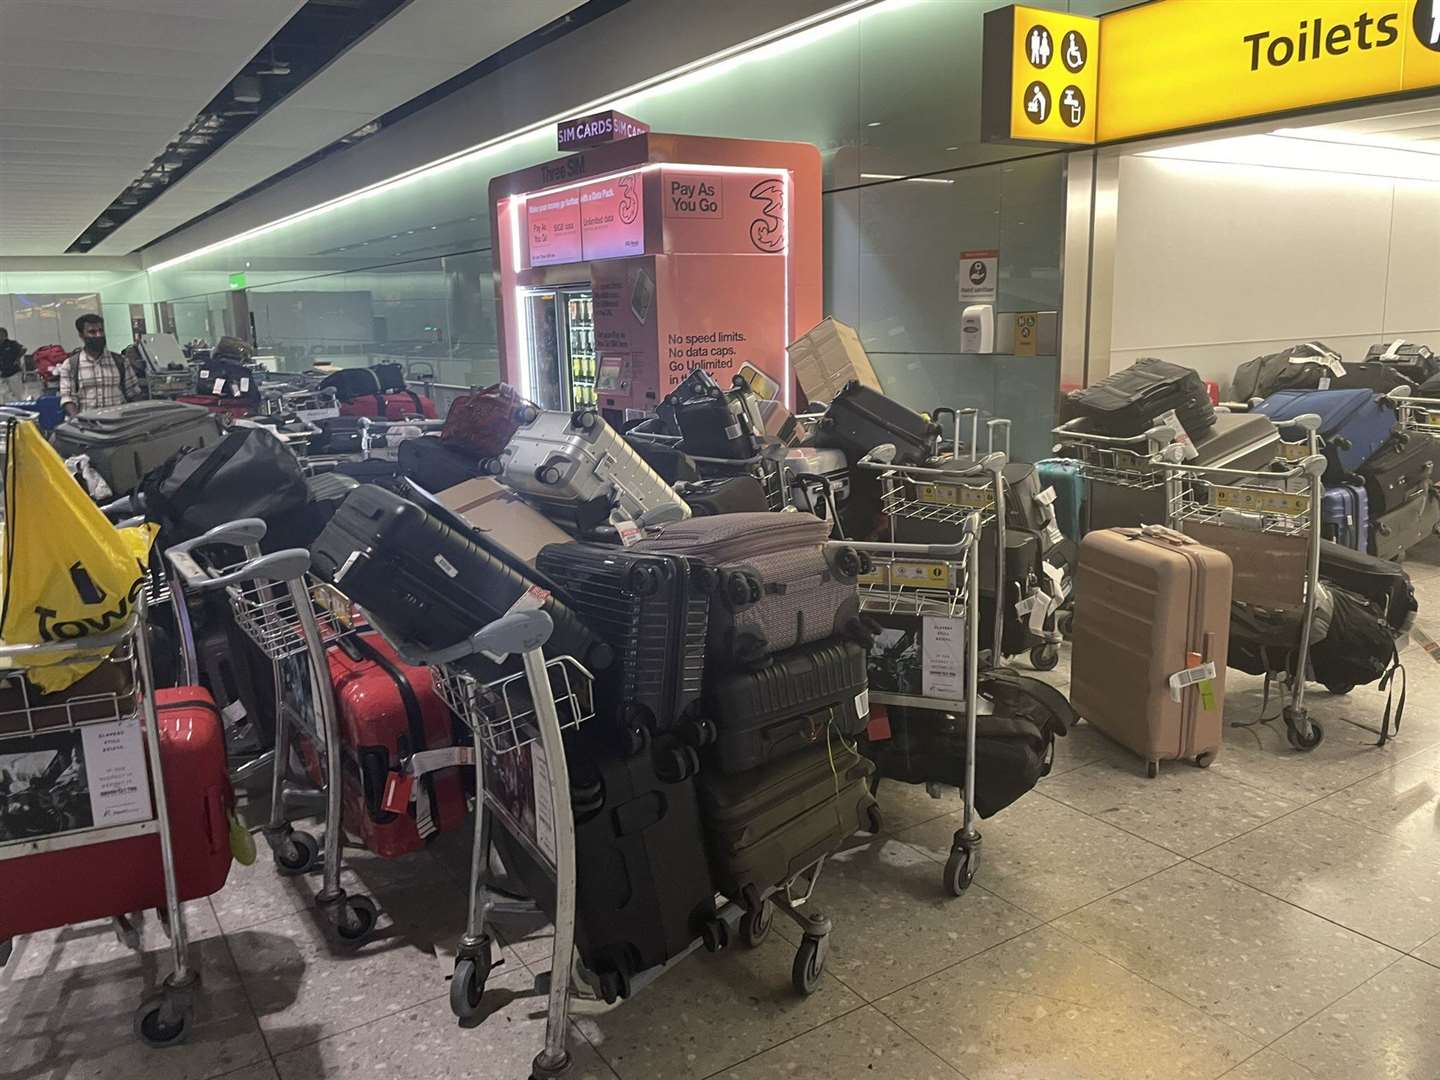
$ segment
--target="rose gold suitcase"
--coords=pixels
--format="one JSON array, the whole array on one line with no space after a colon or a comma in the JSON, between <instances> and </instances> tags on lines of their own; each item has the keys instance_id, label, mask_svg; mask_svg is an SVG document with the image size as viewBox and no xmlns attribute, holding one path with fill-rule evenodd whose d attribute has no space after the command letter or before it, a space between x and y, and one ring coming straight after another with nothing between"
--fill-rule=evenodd
<instances>
[{"instance_id":1,"label":"rose gold suitcase","mask_svg":"<svg viewBox=\"0 0 1440 1080\"><path fill-rule=\"evenodd\" d=\"M1088 533L1081 544L1074 586L1074 605L1071 698L1077 714L1145 758L1150 776L1158 774L1158 761L1185 758L1207 767L1221 747L1225 672L1232 587L1232 562L1227 555L1169 529L1149 525L1143 529L1109 529ZM1172 691L1171 676L1212 660L1217 668L1208 688L1202 683Z\"/></svg>"}]
</instances>

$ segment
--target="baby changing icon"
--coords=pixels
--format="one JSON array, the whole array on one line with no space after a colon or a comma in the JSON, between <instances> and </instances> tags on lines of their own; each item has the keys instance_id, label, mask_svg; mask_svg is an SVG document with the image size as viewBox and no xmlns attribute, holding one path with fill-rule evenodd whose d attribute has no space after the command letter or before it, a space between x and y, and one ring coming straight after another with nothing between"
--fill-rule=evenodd
<instances>
[{"instance_id":1,"label":"baby changing icon","mask_svg":"<svg viewBox=\"0 0 1440 1080\"><path fill-rule=\"evenodd\" d=\"M1050 116L1052 105L1050 93L1045 84L1039 81L1033 81L1027 88L1024 95L1024 108L1027 118L1033 123L1037 125L1043 124Z\"/></svg>"}]
</instances>

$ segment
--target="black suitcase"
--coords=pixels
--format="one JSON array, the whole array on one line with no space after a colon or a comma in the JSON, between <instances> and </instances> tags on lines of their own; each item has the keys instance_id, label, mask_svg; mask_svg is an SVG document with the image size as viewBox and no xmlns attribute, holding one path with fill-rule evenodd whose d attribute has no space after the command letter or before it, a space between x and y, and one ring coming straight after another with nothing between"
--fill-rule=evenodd
<instances>
[{"instance_id":1,"label":"black suitcase","mask_svg":"<svg viewBox=\"0 0 1440 1080\"><path fill-rule=\"evenodd\" d=\"M722 775L712 770L702 772L699 782L700 800L715 887L726 897L742 901L750 911L759 911L764 894L835 851L856 831L880 832L884 825L870 786L875 767L835 737L817 746L738 775Z\"/></svg>"},{"instance_id":2,"label":"black suitcase","mask_svg":"<svg viewBox=\"0 0 1440 1080\"><path fill-rule=\"evenodd\" d=\"M307 496L305 504L293 511L267 523L267 532L261 543L262 549L267 552L296 548L309 549L337 511L349 493L359 486L359 481L342 473L331 472L308 476L305 481Z\"/></svg>"},{"instance_id":3,"label":"black suitcase","mask_svg":"<svg viewBox=\"0 0 1440 1080\"><path fill-rule=\"evenodd\" d=\"M546 545L536 557L537 569L558 583L569 608L614 649L615 662L596 679L598 701L629 733L637 723L656 733L668 730L691 718L702 691L710 598L714 585L714 573L680 556L638 553L617 547L582 542Z\"/></svg>"},{"instance_id":4,"label":"black suitcase","mask_svg":"<svg viewBox=\"0 0 1440 1080\"><path fill-rule=\"evenodd\" d=\"M914 411L857 381L850 381L839 391L816 426L809 442L817 447L831 447L844 450L851 465L881 444L893 444L897 450L893 461L900 464L921 464L934 455L941 433L940 427Z\"/></svg>"},{"instance_id":5,"label":"black suitcase","mask_svg":"<svg viewBox=\"0 0 1440 1080\"><path fill-rule=\"evenodd\" d=\"M1412 389L1416 385L1399 370L1390 364L1371 362L1367 362L1357 365L1349 365L1344 376L1332 379L1329 384L1330 389L1367 389L1379 394L1387 394L1393 390L1403 388Z\"/></svg>"},{"instance_id":6,"label":"black suitcase","mask_svg":"<svg viewBox=\"0 0 1440 1080\"><path fill-rule=\"evenodd\" d=\"M1400 565L1329 541L1321 540L1320 577L1325 582L1361 595L1375 603L1393 629L1399 631L1409 629L1419 605L1409 575Z\"/></svg>"},{"instance_id":7,"label":"black suitcase","mask_svg":"<svg viewBox=\"0 0 1440 1080\"><path fill-rule=\"evenodd\" d=\"M709 396L699 397L677 403L674 416L682 434L682 449L694 457L742 460L754 457L760 452L761 440L742 402L731 394L720 392Z\"/></svg>"},{"instance_id":8,"label":"black suitcase","mask_svg":"<svg viewBox=\"0 0 1440 1080\"><path fill-rule=\"evenodd\" d=\"M398 446L397 461L400 474L412 480L428 492L437 493L482 475L478 456L442 442L439 436L423 436L406 440Z\"/></svg>"},{"instance_id":9,"label":"black suitcase","mask_svg":"<svg viewBox=\"0 0 1440 1080\"><path fill-rule=\"evenodd\" d=\"M453 646L508 611L534 585L547 583L525 578L508 557L485 547L478 532L464 533L387 489L365 483L349 494L312 547L312 569L378 620L393 639L429 650ZM559 598L552 594L541 605L555 623L546 651L551 656L571 656L593 671L607 667L614 651L589 630Z\"/></svg>"},{"instance_id":10,"label":"black suitcase","mask_svg":"<svg viewBox=\"0 0 1440 1080\"><path fill-rule=\"evenodd\" d=\"M1370 346L1364 359L1368 362L1379 362L1399 373L1414 385L1420 385L1440 373L1440 359L1427 345L1398 340L1393 343Z\"/></svg>"},{"instance_id":11,"label":"black suitcase","mask_svg":"<svg viewBox=\"0 0 1440 1080\"><path fill-rule=\"evenodd\" d=\"M1117 437L1129 437L1143 434L1154 426L1159 418L1171 410L1175 411L1181 424L1192 439L1200 438L1214 423L1215 411L1204 382L1196 371L1154 358L1145 358L1093 385L1071 392L1067 397L1068 409L1074 416L1088 419L1094 433Z\"/></svg>"},{"instance_id":12,"label":"black suitcase","mask_svg":"<svg viewBox=\"0 0 1440 1080\"><path fill-rule=\"evenodd\" d=\"M756 671L734 673L711 680L705 691L705 712L718 733L708 756L723 773L739 773L821 743L836 733L850 739L864 731L868 718L867 652L858 645L846 640L828 640L775 654L768 665Z\"/></svg>"},{"instance_id":13,"label":"black suitcase","mask_svg":"<svg viewBox=\"0 0 1440 1080\"><path fill-rule=\"evenodd\" d=\"M1434 477L1436 463L1440 458L1440 440L1425 432L1399 432L1358 470L1365 482L1371 519L1387 514L1403 505Z\"/></svg>"},{"instance_id":14,"label":"black suitcase","mask_svg":"<svg viewBox=\"0 0 1440 1080\"><path fill-rule=\"evenodd\" d=\"M1440 524L1440 496L1433 487L1426 485L1400 506L1382 515L1371 517L1370 551L1379 558L1397 561L1403 560L1410 550L1435 535Z\"/></svg>"},{"instance_id":15,"label":"black suitcase","mask_svg":"<svg viewBox=\"0 0 1440 1080\"><path fill-rule=\"evenodd\" d=\"M700 479L700 472L693 458L675 443L658 440L640 433L634 435L626 433L626 440L655 472L668 484L675 485Z\"/></svg>"},{"instance_id":16,"label":"black suitcase","mask_svg":"<svg viewBox=\"0 0 1440 1080\"><path fill-rule=\"evenodd\" d=\"M576 824L577 944L583 962L600 979L602 996L610 1003L629 995L631 977L683 954L702 933L705 923L714 917L714 897L693 778L671 783L661 779L649 755L621 757L611 753L584 733L570 744L579 750L571 756L571 784ZM504 826L492 830L502 861L552 920L555 914L554 878ZM533 773L520 762L519 783L529 785ZM518 753L529 756L534 748L526 747Z\"/></svg>"},{"instance_id":17,"label":"black suitcase","mask_svg":"<svg viewBox=\"0 0 1440 1080\"><path fill-rule=\"evenodd\" d=\"M679 491L695 516L711 516L721 514L752 512L765 512L770 509L763 484L753 475L746 474L736 476L703 480L685 484Z\"/></svg>"}]
</instances>

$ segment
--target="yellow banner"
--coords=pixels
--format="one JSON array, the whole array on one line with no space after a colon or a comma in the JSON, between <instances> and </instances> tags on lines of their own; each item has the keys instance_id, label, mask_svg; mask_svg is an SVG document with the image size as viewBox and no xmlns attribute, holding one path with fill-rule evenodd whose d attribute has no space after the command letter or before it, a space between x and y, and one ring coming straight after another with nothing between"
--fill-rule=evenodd
<instances>
[{"instance_id":1,"label":"yellow banner","mask_svg":"<svg viewBox=\"0 0 1440 1080\"><path fill-rule=\"evenodd\" d=\"M1126 139L1440 85L1440 7L1432 0L1160 0L1104 16L1100 21L1097 133L1099 141Z\"/></svg>"}]
</instances>

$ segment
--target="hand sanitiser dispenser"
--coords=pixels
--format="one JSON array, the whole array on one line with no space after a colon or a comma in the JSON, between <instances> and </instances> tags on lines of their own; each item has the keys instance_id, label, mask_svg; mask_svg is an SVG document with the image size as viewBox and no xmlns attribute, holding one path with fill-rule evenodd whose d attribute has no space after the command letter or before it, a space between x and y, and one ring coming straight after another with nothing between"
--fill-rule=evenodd
<instances>
[{"instance_id":1,"label":"hand sanitiser dispenser","mask_svg":"<svg viewBox=\"0 0 1440 1080\"><path fill-rule=\"evenodd\" d=\"M995 342L994 309L992 305L986 304L967 305L962 314L961 327L961 353L989 354L994 352Z\"/></svg>"}]
</instances>

